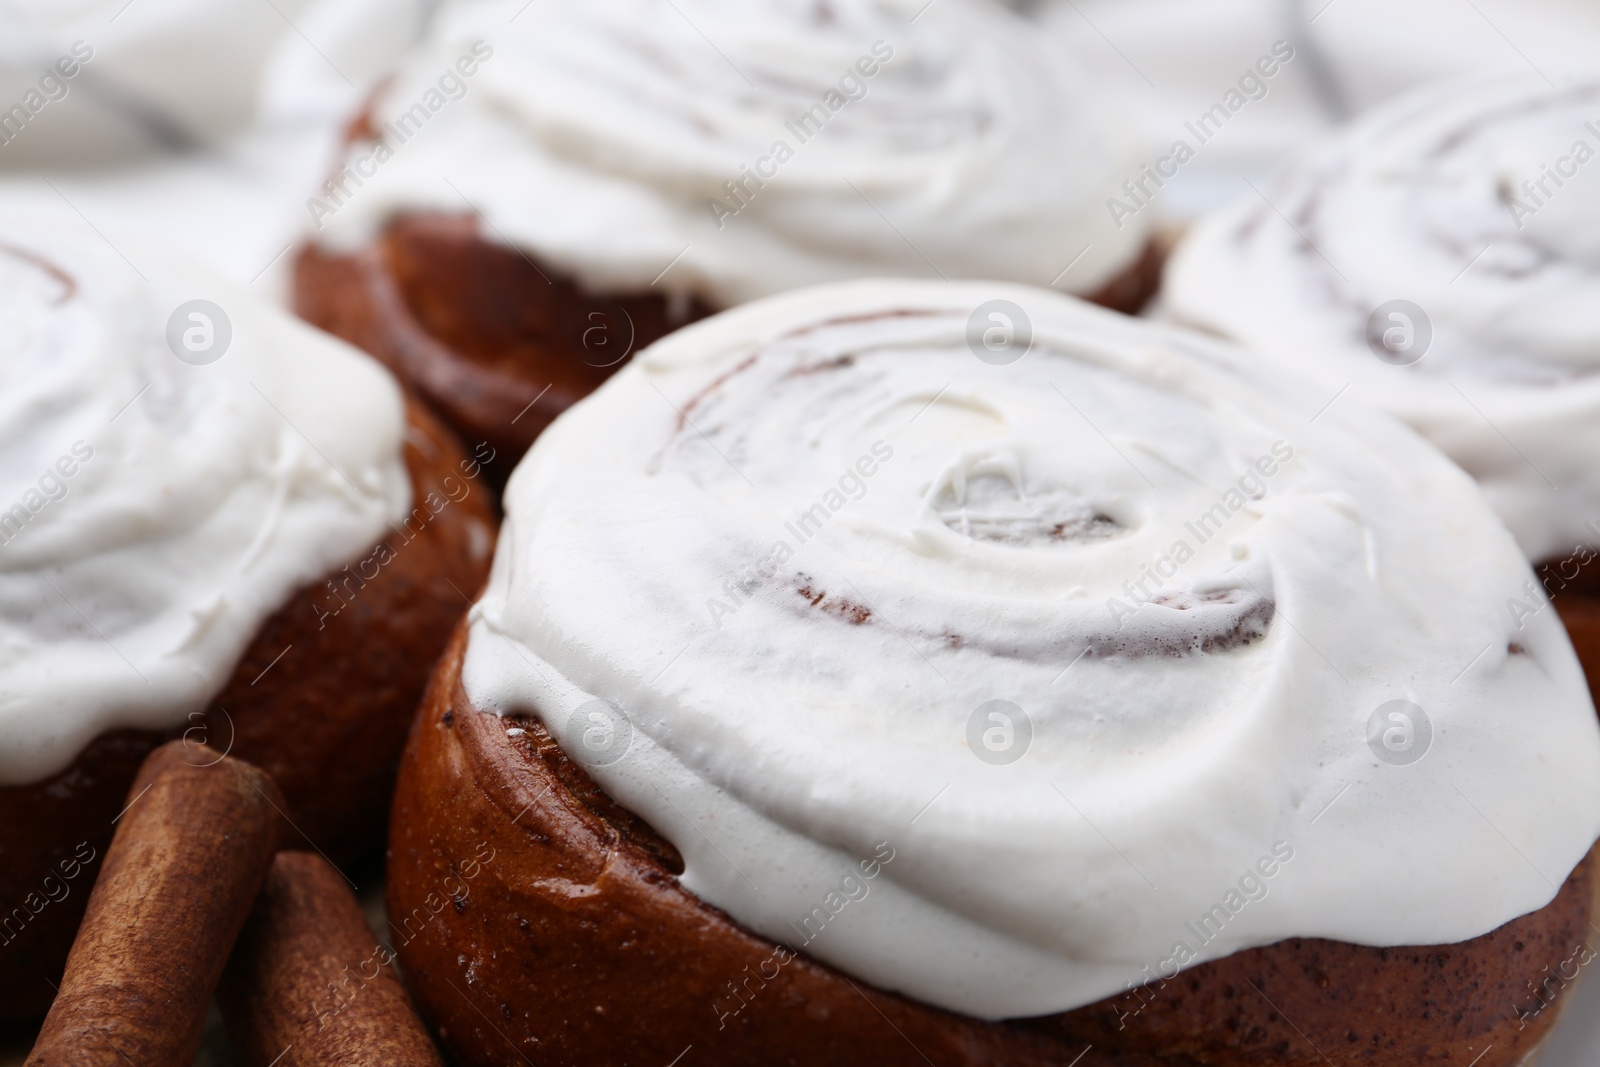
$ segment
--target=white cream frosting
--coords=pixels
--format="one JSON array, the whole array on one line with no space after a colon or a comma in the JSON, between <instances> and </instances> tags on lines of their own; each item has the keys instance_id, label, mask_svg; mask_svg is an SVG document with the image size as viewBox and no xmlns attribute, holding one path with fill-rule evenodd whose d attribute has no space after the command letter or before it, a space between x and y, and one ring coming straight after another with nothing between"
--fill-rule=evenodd
<instances>
[{"instance_id":1,"label":"white cream frosting","mask_svg":"<svg viewBox=\"0 0 1600 1067\"><path fill-rule=\"evenodd\" d=\"M1545 905L1600 832L1600 730L1573 650L1551 611L1519 628L1506 606L1532 574L1469 478L1400 424L1355 404L1316 416L1322 397L1211 341L1027 286L876 281L807 289L724 313L661 341L549 429L514 474L490 586L474 613L463 684L479 709L534 711L606 791L667 836L685 856L684 886L748 926L880 987L983 1018L1026 1016L1079 1007L1181 965L1296 935L1388 946L1461 941ZM991 299L1011 301L1031 320L1031 350L1011 366L986 365L969 350L969 317ZM1378 760L1366 737L1373 714L1395 699L1416 703L1432 725L1431 750L1407 766ZM1019 761L993 766L968 745L973 714L998 699L1023 710L1032 738ZM1206 945L1188 927L1216 905L1225 909ZM589 719L595 698L610 702L632 725ZM800 924L817 907L832 916L808 942ZM857 861L890 856L867 882Z\"/></svg>"},{"instance_id":2,"label":"white cream frosting","mask_svg":"<svg viewBox=\"0 0 1600 1067\"><path fill-rule=\"evenodd\" d=\"M1170 316L1236 338L1277 359L1288 359L1321 382L1330 397L1341 388L1410 422L1479 480L1496 509L1535 561L1564 554L1596 537L1588 524L1600 521L1600 169L1600 82L1558 90L1533 77L1446 85L1398 101L1284 171L1274 182L1199 225L1169 263L1164 301ZM1368 344L1368 318L1391 299L1420 306L1431 327L1431 341L1418 362L1398 367L1378 358Z\"/></svg>"},{"instance_id":3,"label":"white cream frosting","mask_svg":"<svg viewBox=\"0 0 1600 1067\"><path fill-rule=\"evenodd\" d=\"M457 3L441 12L428 44L413 55L375 105L375 118L390 126L382 162L368 143L354 146L349 161L356 174L316 212L321 239L346 247L368 239L395 213L406 210L480 211L486 236L524 249L596 291L661 291L727 306L801 285L873 274L997 276L1088 293L1127 268L1145 243L1146 226L1114 227L1103 208L1103 192L1141 159L1117 107L1078 75L1076 62L1017 16L984 0L854 0L819 5L808 0L532 0ZM797 136L796 120L812 108L818 117ZM737 199L728 183L745 182Z\"/></svg>"},{"instance_id":4,"label":"white cream frosting","mask_svg":"<svg viewBox=\"0 0 1600 1067\"><path fill-rule=\"evenodd\" d=\"M129 238L70 237L13 223L0 227L0 328L8 353L0 365L0 786L33 783L61 770L95 737L116 727L163 729L181 725L221 690L266 618L293 594L356 557L408 508L411 492L400 449L405 419L400 392L388 374L367 357L161 251ZM231 342L220 358L202 366L179 360L167 344L168 317L192 299L213 301L231 322Z\"/></svg>"},{"instance_id":5,"label":"white cream frosting","mask_svg":"<svg viewBox=\"0 0 1600 1067\"><path fill-rule=\"evenodd\" d=\"M0 147L0 168L100 164L155 152L213 144L245 129L255 117L265 66L282 41L299 37L294 25L317 0L273 0L256 4L223 0L12 0L0 6L0 110L23 105L31 115L18 136ZM62 57L77 58L71 77L61 77L55 65Z\"/></svg>"},{"instance_id":6,"label":"white cream frosting","mask_svg":"<svg viewBox=\"0 0 1600 1067\"><path fill-rule=\"evenodd\" d=\"M229 75L240 86L261 85L258 121L208 152L161 153L141 124L101 110L96 88L78 80L115 55L97 31L81 39L96 53L70 82L66 99L49 102L9 144L0 144L0 201L16 212L67 230L118 229L160 234L163 242L216 269L222 276L285 304L295 257L287 253L306 228L305 191L324 179L341 151L350 115L419 38L432 0L313 0L303 9L281 8L294 19L294 30L263 3L260 7L281 29L261 72L233 55ZM28 85L36 89L46 58L53 64L74 42L70 3L56 16L68 24L54 41L23 49L30 58L11 72L26 82L0 94L20 101ZM86 153L117 165L62 170L62 165L83 160ZM147 10L139 0L115 23L119 28ZM43 175L14 163L50 164ZM0 54L16 42L0 29ZM206 100L227 91L223 88L188 95ZM173 64L173 77L188 77L192 68ZM52 3L40 2L38 18L49 15ZM86 33L98 24L86 17ZM0 4L0 27L8 16ZM106 23L115 11L97 16Z\"/></svg>"},{"instance_id":7,"label":"white cream frosting","mask_svg":"<svg viewBox=\"0 0 1600 1067\"><path fill-rule=\"evenodd\" d=\"M1163 151L1177 139L1198 140L1183 127L1213 106L1278 39L1289 41L1298 53L1279 75L1265 80L1267 92L1241 109L1157 200L1159 213L1186 219L1246 192L1240 176L1258 179L1295 147L1324 139L1346 120L1415 87L1446 78L1539 71L1561 86L1591 75L1600 41L1600 6L1586 0L1216 0L1041 0L1025 5L1046 31L1059 37L1082 56L1096 82L1131 110Z\"/></svg>"}]
</instances>

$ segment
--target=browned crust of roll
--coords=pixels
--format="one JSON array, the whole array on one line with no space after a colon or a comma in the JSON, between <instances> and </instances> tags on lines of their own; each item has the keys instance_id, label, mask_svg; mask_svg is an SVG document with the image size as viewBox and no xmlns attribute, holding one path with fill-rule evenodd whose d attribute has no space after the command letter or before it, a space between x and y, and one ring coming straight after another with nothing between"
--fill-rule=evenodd
<instances>
[{"instance_id":1,"label":"browned crust of roll","mask_svg":"<svg viewBox=\"0 0 1600 1067\"><path fill-rule=\"evenodd\" d=\"M1294 939L1195 967L1171 982L1053 1017L986 1024L865 985L750 932L678 885L681 863L671 845L603 795L533 718L503 720L475 710L460 683L464 627L440 661L405 755L393 813L388 895L400 956L420 1006L455 1057L475 1067L528 1060L560 1064L669 1063L691 1045L698 1062L741 1064L1069 1065L1089 1067L1313 1067L1332 1055L1342 1066L1515 1065L1548 1032L1563 996L1522 1023L1517 1007L1534 1004L1533 986L1585 944L1592 905L1591 860L1579 866L1549 906L1477 939L1452 946L1376 949L1317 939Z\"/></svg>"},{"instance_id":2,"label":"browned crust of roll","mask_svg":"<svg viewBox=\"0 0 1600 1067\"><path fill-rule=\"evenodd\" d=\"M675 329L713 313L714 309L696 299L676 317L666 296L653 293L603 296L587 293L557 270L482 236L474 216L414 214L397 217L369 247L347 255L308 245L298 253L294 274L294 305L301 317L377 356L429 401L466 440L489 440L505 457L498 469L501 479L554 418L602 384L622 364L594 367L620 353L620 345L635 353ZM1156 293L1165 256L1153 239L1133 264L1088 299L1116 310L1134 313Z\"/></svg>"},{"instance_id":3,"label":"browned crust of roll","mask_svg":"<svg viewBox=\"0 0 1600 1067\"><path fill-rule=\"evenodd\" d=\"M289 801L289 814L299 832L341 865L377 851L386 825L388 801L405 734L437 655L487 574L496 530L488 485L450 433L419 404L411 403L405 457L415 505L460 496L423 523L416 515L388 538L394 556L364 588L352 580L353 600L322 585L300 590L266 622L206 716L167 734L118 731L98 738L64 772L35 785L0 788L0 1020L38 1016L48 1007L74 935L129 784L145 756L168 737L184 735L253 762L273 776ZM289 841L310 848L296 832ZM353 566L373 557L364 551Z\"/></svg>"},{"instance_id":4,"label":"browned crust of roll","mask_svg":"<svg viewBox=\"0 0 1600 1067\"><path fill-rule=\"evenodd\" d=\"M654 293L613 299L586 294L574 282L511 249L482 239L475 216L417 214L396 218L373 244L354 254L335 254L310 244L298 253L294 273L294 306L301 317L378 357L428 402L468 441L487 441L502 455L494 470L501 482L542 430L562 412L595 389L626 361L621 353L637 351L678 327L710 314L712 309L694 301L675 318L665 297Z\"/></svg>"}]
</instances>

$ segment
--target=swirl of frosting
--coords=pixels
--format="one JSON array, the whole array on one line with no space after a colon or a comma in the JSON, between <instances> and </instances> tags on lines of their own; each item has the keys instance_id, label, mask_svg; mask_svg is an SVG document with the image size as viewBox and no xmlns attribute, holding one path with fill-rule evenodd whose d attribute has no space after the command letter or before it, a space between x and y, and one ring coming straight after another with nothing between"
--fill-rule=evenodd
<instances>
[{"instance_id":1,"label":"swirl of frosting","mask_svg":"<svg viewBox=\"0 0 1600 1067\"><path fill-rule=\"evenodd\" d=\"M395 212L411 209L481 210L487 237L515 244L600 292L660 290L725 306L806 284L874 274L996 276L1091 292L1129 267L1147 240L1144 224L1112 225L1102 194L1141 162L1116 110L1073 72L1074 63L1016 15L988 2L753 0L599 0L580 5L550 0L459 3L441 12L428 44L414 55L372 108L383 145L355 144L340 188L311 203L326 240L347 246L368 239Z\"/></svg>"},{"instance_id":2,"label":"swirl of frosting","mask_svg":"<svg viewBox=\"0 0 1600 1067\"><path fill-rule=\"evenodd\" d=\"M116 728L165 729L180 725L223 688L261 624L299 588L316 581L368 548L409 505L410 484L400 456L403 410L398 387L376 363L249 295L220 284L158 248L117 237L127 261L91 231L80 237L7 224L0 235L0 325L8 350L0 366L0 785L27 784L61 771L96 736ZM169 347L173 321L224 347L209 364L180 360ZM212 302L202 321L175 314L196 300Z\"/></svg>"},{"instance_id":3,"label":"swirl of frosting","mask_svg":"<svg viewBox=\"0 0 1600 1067\"><path fill-rule=\"evenodd\" d=\"M1530 558L1545 559L1592 537L1585 527L1600 515L1600 300L1600 82L1561 89L1519 78L1448 85L1413 95L1376 113L1322 150L1300 160L1263 191L1203 222L1175 254L1165 279L1169 316L1235 338L1274 358L1290 356L1332 394L1343 389L1409 422L1475 476Z\"/></svg>"},{"instance_id":4,"label":"swirl of frosting","mask_svg":"<svg viewBox=\"0 0 1600 1067\"><path fill-rule=\"evenodd\" d=\"M1545 904L1600 831L1600 733L1574 653L1551 612L1518 629L1504 605L1532 575L1467 476L1395 421L1353 404L1314 417L1319 399L1215 343L1028 286L877 281L804 290L726 312L661 341L546 432L514 474L490 585L474 612L463 682L481 710L533 710L610 795L648 820L683 852L684 886L752 928L884 988L984 1018L1036 1015L1087 1004L1164 969L1299 935L1387 946L1461 941ZM1416 706L1410 720L1434 751L1404 767L1367 739L1372 715L1396 699ZM1506 832L1534 869L1508 854L1484 817ZM1271 879L1254 874L1276 847Z\"/></svg>"}]
</instances>

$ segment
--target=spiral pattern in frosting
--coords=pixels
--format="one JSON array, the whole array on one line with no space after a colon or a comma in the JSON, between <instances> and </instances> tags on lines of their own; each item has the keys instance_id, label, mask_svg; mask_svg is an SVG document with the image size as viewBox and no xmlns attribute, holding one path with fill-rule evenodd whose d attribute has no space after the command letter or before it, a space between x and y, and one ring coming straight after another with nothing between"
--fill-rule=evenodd
<instances>
[{"instance_id":1,"label":"spiral pattern in frosting","mask_svg":"<svg viewBox=\"0 0 1600 1067\"><path fill-rule=\"evenodd\" d=\"M1321 381L1330 396L1343 389L1410 422L1477 478L1530 557L1542 560L1594 539L1587 525L1600 517L1600 262L1600 82L1555 90L1538 79L1497 79L1428 90L1386 108L1279 175L1269 186L1203 223L1177 251L1168 269L1165 299L1169 316L1237 339L1273 358L1288 358Z\"/></svg>"},{"instance_id":2,"label":"spiral pattern in frosting","mask_svg":"<svg viewBox=\"0 0 1600 1067\"><path fill-rule=\"evenodd\" d=\"M1006 277L1088 293L1129 267L1146 241L1143 223L1114 228L1103 207L1104 192L1141 163L1116 109L1073 74L1074 63L1010 11L985 2L753 0L597 0L591 3L496 1L455 4L442 12L429 43L412 57L373 108L386 147L380 162L369 143L353 146L346 188L313 210L332 244L365 241L395 212L413 209L483 212L486 238L512 242L600 292L663 290L724 306L806 284L876 274Z\"/></svg>"},{"instance_id":3,"label":"spiral pattern in frosting","mask_svg":"<svg viewBox=\"0 0 1600 1067\"><path fill-rule=\"evenodd\" d=\"M153 247L118 235L115 250L91 230L80 236L0 224L0 330L7 352L0 364L0 785L29 784L61 771L94 738L113 728L165 729L181 725L222 688L264 621L296 591L351 561L407 510L411 489L399 452L404 419L399 389L382 369L360 354ZM219 357L208 363L180 360L168 343L175 311L204 299L213 341L232 333ZM206 328L202 322L178 315L181 330Z\"/></svg>"},{"instance_id":4,"label":"spiral pattern in frosting","mask_svg":"<svg viewBox=\"0 0 1600 1067\"><path fill-rule=\"evenodd\" d=\"M1519 630L1504 608L1531 572L1468 478L1398 423L1353 405L1315 416L1318 397L1252 370L1231 349L1030 287L861 281L799 292L725 313L662 341L547 431L513 476L491 585L476 610L463 679L483 710L533 709L608 792L670 838L686 857L685 886L759 932L926 1002L989 1018L1062 1011L1146 980L1184 939L1201 959L1299 934L1375 944L1436 943L1469 938L1545 904L1600 831L1600 735L1571 646L1549 612ZM1366 734L1373 712L1395 699L1426 709L1435 752L1404 768L1377 759ZM1203 946L1186 931L1276 844L1294 855L1262 898ZM836 909L842 877L886 846L894 855L864 897ZM1552 882L1511 863L1454 780ZM835 917L813 938L803 920L825 903Z\"/></svg>"}]
</instances>

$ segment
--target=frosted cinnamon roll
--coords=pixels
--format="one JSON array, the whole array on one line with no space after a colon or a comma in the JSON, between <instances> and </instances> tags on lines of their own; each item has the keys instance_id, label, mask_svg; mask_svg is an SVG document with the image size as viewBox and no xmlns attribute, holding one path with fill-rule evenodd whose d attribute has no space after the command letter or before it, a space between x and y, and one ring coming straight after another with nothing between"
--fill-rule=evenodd
<instances>
[{"instance_id":1,"label":"frosted cinnamon roll","mask_svg":"<svg viewBox=\"0 0 1600 1067\"><path fill-rule=\"evenodd\" d=\"M76 167L147 161L152 157L221 148L239 136L259 132L258 119L279 126L278 136L299 125L322 127L309 113L336 97L342 114L417 36L431 4L428 0L284 0L244 5L221 0L137 0L11 0L0 7L0 170ZM212 185L249 187L249 183L227 173L210 175ZM281 135L270 147L294 155L304 147ZM252 178L260 179L262 160L251 158ZM188 159L189 169L200 170L204 162Z\"/></svg>"},{"instance_id":2,"label":"frosted cinnamon roll","mask_svg":"<svg viewBox=\"0 0 1600 1067\"><path fill-rule=\"evenodd\" d=\"M433 660L487 569L494 527L478 464L373 361L163 251L133 239L76 238L7 222L0 227L0 312L9 352L0 373L0 810L0 1019L29 1015L46 1006L129 784L146 752L176 736L248 759L271 772L284 790L293 834L343 862L377 849L404 732Z\"/></svg>"},{"instance_id":3,"label":"frosted cinnamon roll","mask_svg":"<svg viewBox=\"0 0 1600 1067\"><path fill-rule=\"evenodd\" d=\"M259 77L275 45L310 2L303 0L243 7L214 0L181 0L156 4L130 4L123 0L16 0L0 9L0 168L99 164L157 152L189 149L216 142L245 128L254 116Z\"/></svg>"},{"instance_id":4,"label":"frosted cinnamon roll","mask_svg":"<svg viewBox=\"0 0 1600 1067\"><path fill-rule=\"evenodd\" d=\"M1551 596L1567 616L1592 677L1600 677L1600 582L1592 563L1600 546L1600 281L1600 82L1555 89L1530 77L1448 86L1414 95L1376 114L1333 143L1299 160L1269 186L1202 224L1177 254L1168 273L1166 307L1172 317L1239 339L1270 357L1289 358L1327 391L1376 404L1413 425L1476 478L1529 557L1549 566L1509 608L1516 619L1547 610Z\"/></svg>"},{"instance_id":5,"label":"frosted cinnamon roll","mask_svg":"<svg viewBox=\"0 0 1600 1067\"><path fill-rule=\"evenodd\" d=\"M858 276L999 277L1058 287L1131 310L1149 294L1156 267L1145 224L1114 226L1101 201L1140 154L1115 109L1075 73L1075 64L1008 10L985 2L743 0L608 0L580 5L500 0L447 7L430 37L373 102L333 180L306 205L317 231L299 266L301 314L380 355L474 437L488 437L518 455L551 419L609 375L631 353L691 318L797 286Z\"/></svg>"},{"instance_id":6,"label":"frosted cinnamon roll","mask_svg":"<svg viewBox=\"0 0 1600 1067\"><path fill-rule=\"evenodd\" d=\"M1144 182L1153 214L1184 223L1235 198L1243 188L1241 176L1258 181L1297 147L1317 142L1357 116L1409 90L1447 78L1527 73L1532 66L1559 85L1590 77L1600 40L1600 10L1582 0L1528 0L1467 4L1449 0L1193 0L1036 0L1016 5L1078 52L1097 83L1126 103L1161 152L1147 161L1154 170L1165 156L1163 186ZM1181 141L1194 154L1173 157L1172 147Z\"/></svg>"},{"instance_id":7,"label":"frosted cinnamon roll","mask_svg":"<svg viewBox=\"0 0 1600 1067\"><path fill-rule=\"evenodd\" d=\"M403 767L392 828L390 911L419 998L464 1063L503 1061L506 1041L570 1063L667 1061L689 1044L715 1063L917 1062L1066 1063L1092 1043L1086 1062L1263 1063L1295 1035L1277 1009L1319 1045L1370 1040L1375 1064L1411 1064L1495 1042L1483 1064L1518 1063L1554 1017L1519 1011L1521 987L1588 918L1586 855L1600 830L1600 731L1570 644L1553 616L1517 629L1503 611L1532 573L1467 476L1397 422L1350 404L1310 421L1314 397L1225 347L1035 288L989 283L861 282L799 291L722 314L664 339L550 428L514 473L490 584L442 662ZM1391 946L1447 944L1451 975ZM1354 985L1398 990L1381 1010L1354 997ZM1502 725L1517 708L1538 709L1515 737Z\"/></svg>"}]
</instances>

